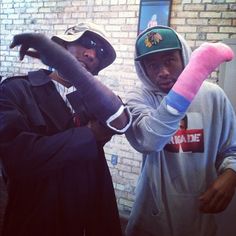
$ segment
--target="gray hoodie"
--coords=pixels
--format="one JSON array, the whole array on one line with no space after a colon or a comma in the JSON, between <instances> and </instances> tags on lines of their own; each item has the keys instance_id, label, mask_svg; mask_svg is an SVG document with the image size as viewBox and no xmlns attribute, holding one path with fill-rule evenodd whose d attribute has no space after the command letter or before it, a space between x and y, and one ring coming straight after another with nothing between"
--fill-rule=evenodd
<instances>
[{"instance_id":1,"label":"gray hoodie","mask_svg":"<svg viewBox=\"0 0 236 236\"><path fill-rule=\"evenodd\" d=\"M131 145L144 156L143 166L136 189L136 197L126 232L128 236L143 236L147 235L154 236L214 236L217 230L213 214L202 214L199 210L199 197L209 186L221 172L228 168L236 170L236 118L232 107L223 90L217 85L205 81L188 109L186 113L173 114L166 108L166 96L147 77L139 61L135 65L138 76L143 85L128 94L128 104L133 117L133 123L126 135ZM184 39L176 33L182 45L182 54L185 66L188 62L191 52ZM180 120L184 121L185 129L179 129Z\"/></svg>"}]
</instances>

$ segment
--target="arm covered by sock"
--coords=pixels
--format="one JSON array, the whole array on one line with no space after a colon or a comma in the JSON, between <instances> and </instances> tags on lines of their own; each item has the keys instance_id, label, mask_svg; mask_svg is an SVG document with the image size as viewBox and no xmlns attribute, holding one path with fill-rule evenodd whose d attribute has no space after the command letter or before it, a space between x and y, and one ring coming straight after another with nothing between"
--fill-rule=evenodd
<instances>
[{"instance_id":1,"label":"arm covered by sock","mask_svg":"<svg viewBox=\"0 0 236 236\"><path fill-rule=\"evenodd\" d=\"M204 43L192 53L191 57L189 62L170 91L167 96L167 105L169 106L178 112L185 112L195 96L200 88L203 82L221 63L232 60L234 56L232 49L226 45L222 43Z\"/></svg>"},{"instance_id":2,"label":"arm covered by sock","mask_svg":"<svg viewBox=\"0 0 236 236\"><path fill-rule=\"evenodd\" d=\"M24 34L21 34L14 36L13 41L9 48L20 46L20 59L22 60L27 53L28 49L32 48L36 50L40 56L41 61L45 64L56 69L62 76L73 84L79 92L90 114L91 114L104 124L114 129L118 132L124 132L127 127L127 125L130 121L125 111L125 108L121 100L108 88L99 81L94 78L92 74L85 69L75 57L74 57L62 47L52 41L44 35L35 33L28 33Z\"/></svg>"}]
</instances>

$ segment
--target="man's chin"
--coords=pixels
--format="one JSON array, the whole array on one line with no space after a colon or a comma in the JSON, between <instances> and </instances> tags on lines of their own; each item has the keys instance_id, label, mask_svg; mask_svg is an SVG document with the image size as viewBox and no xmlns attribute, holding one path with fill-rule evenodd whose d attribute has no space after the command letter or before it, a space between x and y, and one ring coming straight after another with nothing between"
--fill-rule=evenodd
<instances>
[{"instance_id":1,"label":"man's chin","mask_svg":"<svg viewBox=\"0 0 236 236\"><path fill-rule=\"evenodd\" d=\"M167 94L171 89L172 89L173 85L169 86L160 86L159 89L163 92Z\"/></svg>"}]
</instances>

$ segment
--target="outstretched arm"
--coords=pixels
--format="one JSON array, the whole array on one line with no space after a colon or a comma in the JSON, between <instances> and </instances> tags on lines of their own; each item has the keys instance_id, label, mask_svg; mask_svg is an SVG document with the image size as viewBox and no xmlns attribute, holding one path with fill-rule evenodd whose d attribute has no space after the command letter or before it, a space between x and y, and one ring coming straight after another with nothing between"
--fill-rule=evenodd
<instances>
[{"instance_id":1,"label":"outstretched arm","mask_svg":"<svg viewBox=\"0 0 236 236\"><path fill-rule=\"evenodd\" d=\"M32 33L27 33L25 34L21 34L14 36L13 41L9 48L13 48L16 46L20 46L20 59L23 60L24 56L27 55L28 49L32 48L37 51L38 55L43 63L54 68L59 71L62 76L73 84L80 93L83 100L89 112L101 122L119 133L125 132L128 127L130 120L129 116L121 100L108 88L99 81L94 79L93 75L86 70L75 57L74 57L62 47L58 45L42 34Z\"/></svg>"},{"instance_id":2,"label":"outstretched arm","mask_svg":"<svg viewBox=\"0 0 236 236\"><path fill-rule=\"evenodd\" d=\"M151 102L150 93L145 90L136 90L129 94L128 103L133 115L132 129L129 129L126 135L132 145L141 152L159 151L163 149L166 144L170 141L170 139L176 132L179 127L179 123L199 89L203 82L217 66L224 62L233 58L233 52L229 47L221 43L207 43L194 51L188 65L186 67L182 72L174 86L164 98L158 107Z\"/></svg>"},{"instance_id":3,"label":"outstretched arm","mask_svg":"<svg viewBox=\"0 0 236 236\"><path fill-rule=\"evenodd\" d=\"M203 82L221 63L232 60L234 56L232 49L226 45L222 43L204 43L192 53L190 60L188 64L180 75L177 81L167 96L167 104L179 112L185 112L190 104L197 93Z\"/></svg>"}]
</instances>

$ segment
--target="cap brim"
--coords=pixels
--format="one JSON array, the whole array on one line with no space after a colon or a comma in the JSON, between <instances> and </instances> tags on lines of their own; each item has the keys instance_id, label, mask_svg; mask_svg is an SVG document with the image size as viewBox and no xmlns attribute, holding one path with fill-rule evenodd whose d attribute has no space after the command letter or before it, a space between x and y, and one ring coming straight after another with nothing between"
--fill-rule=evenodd
<instances>
[{"instance_id":1,"label":"cap brim","mask_svg":"<svg viewBox=\"0 0 236 236\"><path fill-rule=\"evenodd\" d=\"M135 61L138 61L149 55L156 53L167 51L177 50L181 50L181 48L177 47L173 47L175 48L167 48L155 50L142 55L135 58Z\"/></svg>"}]
</instances>

